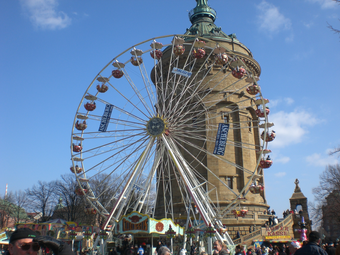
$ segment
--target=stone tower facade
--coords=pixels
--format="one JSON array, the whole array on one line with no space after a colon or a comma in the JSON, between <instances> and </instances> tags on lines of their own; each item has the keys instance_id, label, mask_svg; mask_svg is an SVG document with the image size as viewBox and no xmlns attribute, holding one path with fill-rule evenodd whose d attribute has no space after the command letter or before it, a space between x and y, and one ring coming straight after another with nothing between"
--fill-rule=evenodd
<instances>
[{"instance_id":1,"label":"stone tower facade","mask_svg":"<svg viewBox=\"0 0 340 255\"><path fill-rule=\"evenodd\" d=\"M241 147L227 148L224 157L225 163L218 160L210 155L201 155L203 164L213 171L213 174L209 172L202 166L197 166L196 170L205 178L217 188L217 195L211 195L213 202L217 204L217 197L221 208L226 208L236 196L219 181L222 180L227 183L235 193L240 193L249 181L250 174L240 170L232 164L227 164L226 162L232 162L247 169L256 169L258 155L256 150L260 145L260 132L258 128L254 127L250 133L248 129L232 126L229 129L234 130L228 134L228 139L242 143L255 145L253 150L245 150ZM217 43L222 47L228 49L231 53L243 61L255 76L259 77L261 72L260 66L254 58L249 49L238 40L234 34L228 35L215 25L216 11L208 6L207 0L196 0L197 3L195 8L189 12L189 16L192 26L186 31L185 35L197 36L213 40L206 43L209 46L213 47ZM213 88L213 90L204 101L205 106L210 106L208 102L219 101L218 104L210 108L209 116L226 116L233 125L241 125L235 123L250 123L255 126L260 121L255 113L256 108L250 103L249 96L245 93L246 81L238 82L235 89L239 92L229 91L222 93L223 88L235 83L236 78L230 76L217 85L211 80L205 89ZM247 207L249 213L244 217L236 217L231 213L227 215L222 219L222 223L227 226L229 235L234 239L238 234L243 235L260 228L267 221L269 216L266 214L268 207L265 197L265 191L260 194L247 193L246 199L240 203L240 207ZM183 203L180 192L173 188L172 195L174 212L177 217L183 216ZM216 75L225 76L225 73L220 70L224 67L220 65L215 65L211 71L211 75ZM162 194L157 199L156 216L158 211L161 218L162 208L164 205ZM216 117L208 124L217 126L225 120L220 117ZM163 53L163 63L167 63L171 53L165 49ZM206 144L208 151L212 151L216 141L211 141ZM187 37L186 42L194 41L194 37ZM259 182L264 183L263 175L259 178ZM234 111L235 108L244 109L243 111ZM217 180L213 175L218 176L221 180ZM163 193L162 186L159 195ZM223 101L223 97L228 98ZM211 186L206 188L210 190Z\"/></svg>"},{"instance_id":2,"label":"stone tower facade","mask_svg":"<svg viewBox=\"0 0 340 255\"><path fill-rule=\"evenodd\" d=\"M297 178L295 181L295 188L291 198L290 199L290 208L294 213L293 219L294 223L293 225L293 229L299 229L301 228L302 218L303 217L305 222L305 226L307 229L307 237L311 230L311 222L309 218L308 207L308 203L307 199L302 192L300 187L299 186L299 181ZM299 233L295 231L294 234L294 238L299 239L300 239L300 235Z\"/></svg>"}]
</instances>

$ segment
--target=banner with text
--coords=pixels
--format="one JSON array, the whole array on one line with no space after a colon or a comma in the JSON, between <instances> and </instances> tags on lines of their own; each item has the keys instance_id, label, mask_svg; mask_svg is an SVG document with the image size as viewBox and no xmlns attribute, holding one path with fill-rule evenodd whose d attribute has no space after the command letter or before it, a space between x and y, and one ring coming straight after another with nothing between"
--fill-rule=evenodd
<instances>
[{"instance_id":1,"label":"banner with text","mask_svg":"<svg viewBox=\"0 0 340 255\"><path fill-rule=\"evenodd\" d=\"M110 104L106 104L106 105L103 116L102 117L101 122L99 127L99 131L102 132L106 132L111 116L113 108L113 105Z\"/></svg>"},{"instance_id":2,"label":"banner with text","mask_svg":"<svg viewBox=\"0 0 340 255\"><path fill-rule=\"evenodd\" d=\"M214 151L213 154L218 155L224 156L227 139L229 128L229 124L225 123L220 123L218 129L216 138Z\"/></svg>"}]
</instances>

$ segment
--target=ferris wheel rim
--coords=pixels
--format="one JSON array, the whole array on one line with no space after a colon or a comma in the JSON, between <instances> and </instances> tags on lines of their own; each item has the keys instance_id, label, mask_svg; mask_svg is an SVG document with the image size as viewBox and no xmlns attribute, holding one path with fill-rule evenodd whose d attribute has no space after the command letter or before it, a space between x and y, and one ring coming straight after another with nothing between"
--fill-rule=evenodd
<instances>
[{"instance_id":1,"label":"ferris wheel rim","mask_svg":"<svg viewBox=\"0 0 340 255\"><path fill-rule=\"evenodd\" d=\"M189 37L193 39L201 39L206 41L215 42L206 38L193 36L181 35L169 35L167 36L155 37L142 42L132 46L118 55L109 62L99 73L93 80L87 89L83 96L79 105L74 119L71 140L71 148L74 143L74 137L78 134L75 130L76 121L80 118L76 117L81 113L80 109L83 104L85 97L92 94L88 92L93 85L99 77L106 78L100 74L105 70L121 56L131 50L145 43L149 42L153 40L154 41L159 39L170 38L177 36ZM253 174L249 180L242 190L240 191L238 197L234 200L235 202L249 186L252 181L253 177L257 174L256 170L252 171L249 171ZM260 152L257 161L256 165L259 165L263 152L263 148L267 148L267 143L263 143L259 148ZM153 114L151 108L148 114L150 117L149 122L153 118L161 118L154 114ZM267 129L267 116L265 111L264 113L264 119L265 124L264 129L266 131ZM265 103L260 90L259 92L259 96L262 101L262 107L265 107ZM80 187L82 183L79 176L75 174L77 179L78 184ZM75 157L72 152L72 161L73 167L75 164ZM92 116L88 111L84 116L88 118ZM156 136L164 136L165 128L161 133ZM82 131L80 137L83 138L84 131L83 133ZM79 152L80 158L82 157L82 152ZM130 61L125 61L124 65L129 62ZM264 137L266 137L267 133L265 131ZM91 196L87 196L87 200L92 200L88 198ZM98 92L96 93L95 97L100 93ZM226 49L228 53L232 52ZM106 214L105 210L101 210ZM174 94L170 95L174 97ZM83 188L83 192L85 196L85 194ZM221 213L227 213L225 211ZM173 48L174 43L172 43ZM192 43L192 48L194 45ZM171 47L170 45L166 47ZM140 70L142 68L139 66ZM141 95L140 99L143 97ZM185 60L188 61L188 58ZM124 67L120 69L124 69Z\"/></svg>"}]
</instances>

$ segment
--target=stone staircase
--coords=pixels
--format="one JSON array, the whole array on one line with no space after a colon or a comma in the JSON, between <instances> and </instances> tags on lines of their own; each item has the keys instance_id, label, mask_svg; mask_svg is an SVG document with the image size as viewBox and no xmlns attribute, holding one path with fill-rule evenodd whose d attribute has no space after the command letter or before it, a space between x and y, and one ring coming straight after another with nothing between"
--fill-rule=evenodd
<instances>
[{"instance_id":1,"label":"stone staircase","mask_svg":"<svg viewBox=\"0 0 340 255\"><path fill-rule=\"evenodd\" d=\"M241 238L235 239L233 241L235 245L238 245L239 244L248 246L251 245L253 240L263 240L264 238L263 234L266 230L266 227L261 227L261 228L253 232L246 235L239 237ZM291 228L290 232L294 231L293 230L292 228L293 224L293 215L291 214L286 217L286 218L279 222L280 223L274 226L277 227L287 227L287 226Z\"/></svg>"}]
</instances>

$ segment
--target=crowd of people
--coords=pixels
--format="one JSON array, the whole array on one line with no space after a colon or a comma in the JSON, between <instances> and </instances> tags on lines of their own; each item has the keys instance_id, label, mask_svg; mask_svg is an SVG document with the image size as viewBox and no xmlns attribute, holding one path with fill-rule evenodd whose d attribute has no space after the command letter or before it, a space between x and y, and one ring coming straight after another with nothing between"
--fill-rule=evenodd
<instances>
[{"instance_id":1,"label":"crowd of people","mask_svg":"<svg viewBox=\"0 0 340 255\"><path fill-rule=\"evenodd\" d=\"M340 255L340 245L330 243L326 245L321 245L321 235L316 231L312 231L309 235L309 241L304 241L302 245L297 241L292 241L285 245L272 247L272 245L259 247L249 246L246 248L240 245L235 246L235 251L233 254L222 241L216 240L213 245L213 255L294 255ZM38 236L33 230L23 228L15 231L10 238L8 250L4 255L37 255L41 248L44 250L48 249L52 255L74 255L74 253L69 245L61 241L48 236ZM149 254L149 251L145 251L143 245L135 246L129 243L122 248L119 253L122 255L143 255ZM159 242L156 248L155 255L171 255L171 252L169 248L160 242ZM109 251L109 255L118 255L118 250L114 248ZM184 255L187 253L183 248L178 255ZM190 250L190 255L196 254L195 248ZM210 255L205 252L203 252L199 255Z\"/></svg>"},{"instance_id":2,"label":"crowd of people","mask_svg":"<svg viewBox=\"0 0 340 255\"><path fill-rule=\"evenodd\" d=\"M335 245L331 243L323 245L321 243L321 237L320 233L316 231L312 231L309 235L309 240L302 243L296 241L292 241L287 244L283 244L282 246L272 246L271 244L267 247L263 245L262 247L258 247L250 246L246 247L239 245L236 246L234 255L340 255L340 245ZM226 245L220 241L214 241L214 255L232 255ZM200 255L205 255L204 253Z\"/></svg>"}]
</instances>

